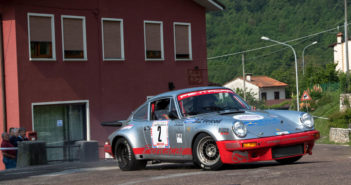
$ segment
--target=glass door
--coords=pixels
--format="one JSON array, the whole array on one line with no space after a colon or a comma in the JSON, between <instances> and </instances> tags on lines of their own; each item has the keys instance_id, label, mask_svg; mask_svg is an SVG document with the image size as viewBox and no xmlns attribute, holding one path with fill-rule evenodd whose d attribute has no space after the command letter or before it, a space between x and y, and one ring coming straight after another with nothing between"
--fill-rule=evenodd
<instances>
[{"instance_id":1,"label":"glass door","mask_svg":"<svg viewBox=\"0 0 351 185\"><path fill-rule=\"evenodd\" d=\"M86 140L86 133L85 104L62 104L60 105L42 105L34 106L34 129L38 135L38 140L46 142L47 148L47 156L49 161L64 160L73 160L78 159L78 148L75 144L75 141Z\"/></svg>"}]
</instances>

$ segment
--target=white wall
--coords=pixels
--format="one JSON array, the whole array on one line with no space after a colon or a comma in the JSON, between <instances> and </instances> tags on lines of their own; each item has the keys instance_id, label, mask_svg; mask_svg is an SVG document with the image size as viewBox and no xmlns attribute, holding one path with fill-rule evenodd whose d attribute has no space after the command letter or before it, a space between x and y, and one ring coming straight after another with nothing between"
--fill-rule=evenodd
<instances>
[{"instance_id":1,"label":"white wall","mask_svg":"<svg viewBox=\"0 0 351 185\"><path fill-rule=\"evenodd\" d=\"M223 86L229 88L235 91L238 88L242 90L243 88L243 80L238 78L226 84ZM246 89L246 92L250 92L253 93L254 97L257 99L259 99L260 95L259 92L259 88L256 86L252 84L247 81L246 81L245 85Z\"/></svg>"},{"instance_id":2,"label":"white wall","mask_svg":"<svg viewBox=\"0 0 351 185\"><path fill-rule=\"evenodd\" d=\"M262 92L266 92L267 96L267 100L274 100L274 92L279 91L280 95L279 96L280 99L285 99L286 97L285 91L285 87L278 87L264 88L260 88L257 86L247 81L246 82L245 84L246 88L246 92L250 92L253 93L255 98L257 99L261 99L261 94ZM243 80L238 78L234 80L225 84L224 87L230 88L231 89L235 91L237 88L242 89L243 89Z\"/></svg>"},{"instance_id":3,"label":"white wall","mask_svg":"<svg viewBox=\"0 0 351 185\"><path fill-rule=\"evenodd\" d=\"M274 92L278 91L279 93L279 99L284 99L286 98L285 89L284 87L273 87L271 88L261 88L260 90L260 94L264 92L266 92L267 96L267 100L274 100ZM260 97L261 99L261 96Z\"/></svg>"},{"instance_id":4,"label":"white wall","mask_svg":"<svg viewBox=\"0 0 351 185\"><path fill-rule=\"evenodd\" d=\"M345 43L340 43L342 44L336 44L334 47L334 63L337 64L336 69L337 71L346 72L346 55L345 51L346 51L345 47ZM349 72L351 69L351 41L348 42L349 58Z\"/></svg>"}]
</instances>

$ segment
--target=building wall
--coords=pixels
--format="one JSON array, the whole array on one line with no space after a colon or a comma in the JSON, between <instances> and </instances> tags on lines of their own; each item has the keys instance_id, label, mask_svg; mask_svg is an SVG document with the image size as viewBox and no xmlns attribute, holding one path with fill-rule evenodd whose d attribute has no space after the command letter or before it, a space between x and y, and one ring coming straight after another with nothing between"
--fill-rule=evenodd
<instances>
[{"instance_id":1,"label":"building wall","mask_svg":"<svg viewBox=\"0 0 351 185\"><path fill-rule=\"evenodd\" d=\"M272 87L268 88L260 88L260 99L261 97L261 93L266 92L267 94L267 100L272 100L276 99L274 97L274 92L279 92L279 99L284 99L286 98L285 89L284 87Z\"/></svg>"},{"instance_id":2,"label":"building wall","mask_svg":"<svg viewBox=\"0 0 351 185\"><path fill-rule=\"evenodd\" d=\"M207 69L206 52L205 9L192 1L184 0L171 0L165 1L161 0L145 1L141 0L127 1L95 0L58 1L50 0L13 0L14 12L5 14L11 18L5 22L4 37L9 41L5 47L7 52L5 60L6 66L6 78L8 102L8 110L9 126L21 126L31 130L33 125L32 120L32 103L68 101L79 100L89 100L91 135L91 139L100 141L101 146L114 128L101 127L100 122L126 119L133 109L146 100L146 96L168 91L168 83L172 81L177 89L191 87L188 81L187 70L196 68ZM35 13L54 14L55 18L56 61L29 61L27 12ZM85 16L86 21L88 61L62 61L61 15ZM124 25L125 61L102 61L101 17L123 19ZM164 45L165 61L145 61L144 50L144 20L163 21ZM193 61L174 61L173 22L184 22L191 23ZM207 85L207 70L203 74L203 85Z\"/></svg>"},{"instance_id":3,"label":"building wall","mask_svg":"<svg viewBox=\"0 0 351 185\"><path fill-rule=\"evenodd\" d=\"M334 63L337 64L336 69L337 71L346 72L346 55L345 51L346 51L345 45L346 47L345 43L339 43L334 46ZM348 44L349 56L349 70L351 70L351 43L349 40Z\"/></svg>"},{"instance_id":4,"label":"building wall","mask_svg":"<svg viewBox=\"0 0 351 185\"><path fill-rule=\"evenodd\" d=\"M285 91L285 87L277 87L261 88L247 81L246 81L245 85L246 89L246 91L253 93L253 94L256 99L261 99L261 93L266 92L267 94L267 100L274 100L274 92L279 91L280 95L280 99L285 99L286 97ZM224 85L224 87L226 87L234 90L234 92L237 88L242 89L243 89L243 80L239 78L236 79Z\"/></svg>"},{"instance_id":5,"label":"building wall","mask_svg":"<svg viewBox=\"0 0 351 185\"><path fill-rule=\"evenodd\" d=\"M19 86L18 81L18 70L17 66L18 66L16 35L17 31L16 30L15 9L8 3L4 3L1 10L3 29L3 49L5 72L6 80L5 78L6 90L5 89L6 97L6 101L7 123L7 129L14 127L19 127L19 98L18 90ZM3 115L1 110L0 127L3 132L4 125L3 120ZM3 169L3 163L0 164L0 169ZM2 110L2 103L1 105L0 105Z\"/></svg>"},{"instance_id":6,"label":"building wall","mask_svg":"<svg viewBox=\"0 0 351 185\"><path fill-rule=\"evenodd\" d=\"M247 81L246 80L245 87L247 92L251 92L257 100L258 99L260 98L259 89L257 86L252 84ZM235 91L238 87L240 89L244 89L243 86L243 80L238 78L224 85L224 87L230 88L231 89Z\"/></svg>"}]
</instances>

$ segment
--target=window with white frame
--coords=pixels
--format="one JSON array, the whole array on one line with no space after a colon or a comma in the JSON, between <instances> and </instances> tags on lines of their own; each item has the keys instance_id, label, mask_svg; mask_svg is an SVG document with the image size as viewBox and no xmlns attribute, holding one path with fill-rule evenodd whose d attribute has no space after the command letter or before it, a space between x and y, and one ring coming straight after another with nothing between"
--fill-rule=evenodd
<instances>
[{"instance_id":1,"label":"window with white frame","mask_svg":"<svg viewBox=\"0 0 351 185\"><path fill-rule=\"evenodd\" d=\"M163 26L162 22L158 21L144 21L144 29L145 49L145 59L148 60L163 60L164 58L163 38Z\"/></svg>"},{"instance_id":2,"label":"window with white frame","mask_svg":"<svg viewBox=\"0 0 351 185\"><path fill-rule=\"evenodd\" d=\"M124 20L120 19L102 18L102 31L103 51L103 59L107 61L108 60L124 60L124 51L123 30L123 21Z\"/></svg>"},{"instance_id":3,"label":"window with white frame","mask_svg":"<svg viewBox=\"0 0 351 185\"><path fill-rule=\"evenodd\" d=\"M28 28L29 50L29 56L30 60L56 60L55 48L54 15L50 14L46 14L28 13Z\"/></svg>"},{"instance_id":4,"label":"window with white frame","mask_svg":"<svg viewBox=\"0 0 351 185\"><path fill-rule=\"evenodd\" d=\"M191 27L189 23L174 23L174 39L175 55L175 59L178 60L190 60L192 59L192 55L191 36Z\"/></svg>"},{"instance_id":5,"label":"window with white frame","mask_svg":"<svg viewBox=\"0 0 351 185\"><path fill-rule=\"evenodd\" d=\"M85 17L83 16L62 16L61 22L62 26L62 33L63 59L66 60L87 60L86 38L86 34Z\"/></svg>"}]
</instances>

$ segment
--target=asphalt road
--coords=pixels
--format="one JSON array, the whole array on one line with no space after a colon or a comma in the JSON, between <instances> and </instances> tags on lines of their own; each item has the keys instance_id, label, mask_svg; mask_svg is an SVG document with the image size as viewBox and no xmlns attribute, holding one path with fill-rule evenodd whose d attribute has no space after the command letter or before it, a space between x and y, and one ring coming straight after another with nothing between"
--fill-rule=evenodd
<instances>
[{"instance_id":1,"label":"asphalt road","mask_svg":"<svg viewBox=\"0 0 351 185\"><path fill-rule=\"evenodd\" d=\"M246 184L260 184L265 185L280 184L313 184L324 185L340 184L342 185L351 184L351 146L325 145L316 145L312 156L305 156L295 164L287 165L281 165L273 161L247 164L226 166L223 170L217 171L204 171L195 167L191 164L179 164L163 163L155 165L149 165L145 170L128 172L123 172L116 166L114 161L104 161L96 163L81 164L79 163L66 163L64 164L16 170L4 172L0 172L0 184L24 184L28 185L33 184L39 185L40 184L85 184L120 184L124 185L145 184L217 184L225 185Z\"/></svg>"}]
</instances>

